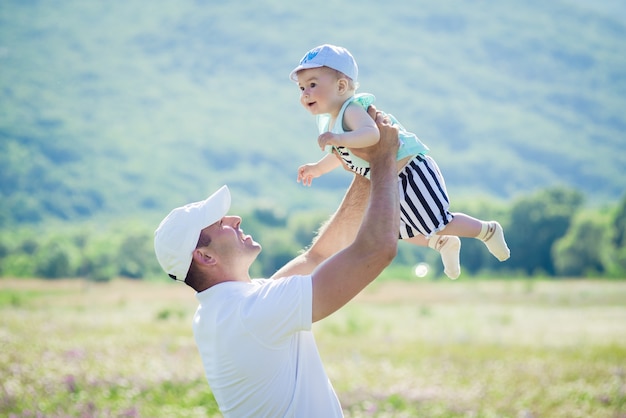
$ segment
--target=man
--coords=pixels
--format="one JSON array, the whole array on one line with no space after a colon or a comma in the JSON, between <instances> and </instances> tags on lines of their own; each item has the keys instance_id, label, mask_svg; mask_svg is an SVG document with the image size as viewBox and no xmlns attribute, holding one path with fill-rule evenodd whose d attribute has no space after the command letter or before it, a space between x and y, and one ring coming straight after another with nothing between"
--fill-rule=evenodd
<instances>
[{"instance_id":1,"label":"man","mask_svg":"<svg viewBox=\"0 0 626 418\"><path fill-rule=\"evenodd\" d=\"M226 215L230 205L230 195L226 185L205 200L174 209L161 223L155 233L155 252L162 267L173 279L182 280L196 291L199 304L193 322L194 335L203 363L207 379L224 417L343 417L341 406L323 367L311 330L312 324L338 310L374 280L396 255L399 212L397 177L395 159L398 147L398 131L371 108L370 115L375 118L381 131L381 139L378 144L363 150L361 155L371 163L371 181L356 175L340 207L307 251L294 259L269 279L250 280L249 269L262 247L241 230L241 217Z\"/></svg>"}]
</instances>

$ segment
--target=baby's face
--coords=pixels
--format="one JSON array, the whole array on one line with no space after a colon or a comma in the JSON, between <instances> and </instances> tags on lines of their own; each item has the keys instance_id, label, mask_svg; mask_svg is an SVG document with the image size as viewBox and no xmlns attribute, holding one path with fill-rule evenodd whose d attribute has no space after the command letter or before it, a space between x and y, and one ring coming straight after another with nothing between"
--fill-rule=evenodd
<instances>
[{"instance_id":1,"label":"baby's face","mask_svg":"<svg viewBox=\"0 0 626 418\"><path fill-rule=\"evenodd\" d=\"M337 72L326 67L318 67L320 68L305 69L297 72L298 84L301 93L300 100L302 106L314 115L329 113L335 115L339 112L344 99L339 96L339 90Z\"/></svg>"}]
</instances>

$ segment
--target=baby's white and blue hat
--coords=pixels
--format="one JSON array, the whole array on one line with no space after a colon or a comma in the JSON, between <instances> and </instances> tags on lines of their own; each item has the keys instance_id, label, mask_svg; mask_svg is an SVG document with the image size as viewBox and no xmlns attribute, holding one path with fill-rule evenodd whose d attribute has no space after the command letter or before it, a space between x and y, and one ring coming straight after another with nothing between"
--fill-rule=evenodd
<instances>
[{"instance_id":1,"label":"baby's white and blue hat","mask_svg":"<svg viewBox=\"0 0 626 418\"><path fill-rule=\"evenodd\" d=\"M341 72L353 80L357 82L358 74L358 67L356 62L351 53L345 48L329 44L325 44L316 47L307 52L301 60L298 66L292 70L289 76L291 80L297 82L297 73L301 70L325 66Z\"/></svg>"}]
</instances>

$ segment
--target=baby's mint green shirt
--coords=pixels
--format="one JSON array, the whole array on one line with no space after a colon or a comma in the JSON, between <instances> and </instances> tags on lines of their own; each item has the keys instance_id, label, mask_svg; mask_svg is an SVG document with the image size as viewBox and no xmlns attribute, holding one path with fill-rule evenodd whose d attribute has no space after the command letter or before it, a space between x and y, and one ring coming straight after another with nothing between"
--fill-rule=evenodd
<instances>
[{"instance_id":1,"label":"baby's mint green shirt","mask_svg":"<svg viewBox=\"0 0 626 418\"><path fill-rule=\"evenodd\" d=\"M317 116L317 121L319 134L330 131L339 134L344 133L343 124L343 119L345 111L349 104L356 103L360 105L366 110L375 100L375 96L368 93L360 93L351 97L344 102L332 129L329 129L330 120L331 118L329 114L322 114ZM397 126L399 130L399 138L401 142L397 156L397 161L409 156L414 156L420 154L425 154L430 150L427 146L421 142L415 134L407 131L397 120L392 114L386 114L390 119L392 125ZM352 163L358 167L370 167L368 162L352 154L347 148L343 150L349 152ZM333 147L328 145L326 151L332 153Z\"/></svg>"}]
</instances>

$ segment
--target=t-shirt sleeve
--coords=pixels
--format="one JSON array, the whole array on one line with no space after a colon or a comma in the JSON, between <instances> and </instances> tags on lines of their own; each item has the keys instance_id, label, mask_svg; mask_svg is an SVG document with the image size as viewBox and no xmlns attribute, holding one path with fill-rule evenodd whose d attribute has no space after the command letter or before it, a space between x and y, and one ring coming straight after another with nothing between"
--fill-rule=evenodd
<instances>
[{"instance_id":1,"label":"t-shirt sleeve","mask_svg":"<svg viewBox=\"0 0 626 418\"><path fill-rule=\"evenodd\" d=\"M266 279L261 280L258 289L249 296L241 307L241 318L250 332L268 344L275 344L281 341L287 341L295 332L311 330L312 324L312 280L310 276L293 276L276 280Z\"/></svg>"}]
</instances>

